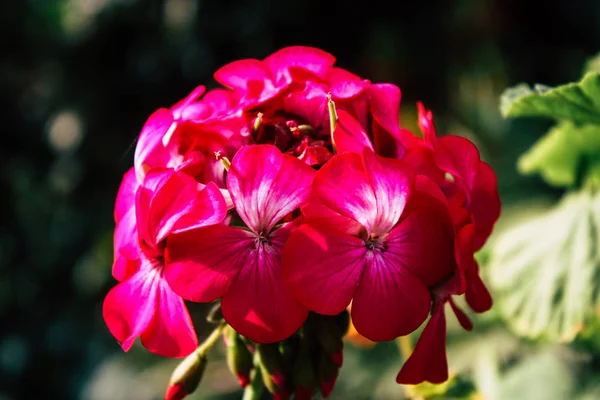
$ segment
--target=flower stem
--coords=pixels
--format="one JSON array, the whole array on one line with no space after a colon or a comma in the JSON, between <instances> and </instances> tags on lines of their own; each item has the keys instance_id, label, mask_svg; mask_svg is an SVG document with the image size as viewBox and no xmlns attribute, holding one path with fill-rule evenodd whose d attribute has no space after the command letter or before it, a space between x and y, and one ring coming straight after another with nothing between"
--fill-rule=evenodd
<instances>
[{"instance_id":1,"label":"flower stem","mask_svg":"<svg viewBox=\"0 0 600 400\"><path fill-rule=\"evenodd\" d=\"M197 356L201 356L206 354L214 345L222 334L223 330L227 327L227 323L225 321L221 321L219 324L194 352Z\"/></svg>"}]
</instances>

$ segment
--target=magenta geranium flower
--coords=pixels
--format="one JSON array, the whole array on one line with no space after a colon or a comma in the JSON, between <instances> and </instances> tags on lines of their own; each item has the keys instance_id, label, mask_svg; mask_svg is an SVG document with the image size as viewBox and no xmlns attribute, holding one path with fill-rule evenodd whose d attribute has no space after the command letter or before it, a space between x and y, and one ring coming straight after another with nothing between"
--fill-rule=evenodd
<instances>
[{"instance_id":1,"label":"magenta geranium flower","mask_svg":"<svg viewBox=\"0 0 600 400\"><path fill-rule=\"evenodd\" d=\"M227 177L227 185L239 220L231 226L217 225L189 231L170 237L166 257L169 266L165 276L174 291L189 300L199 302L211 302L222 296L221 307L224 318L237 332L259 343L275 342L287 338L301 326L307 315L307 311L283 286L281 275L281 254L283 246L297 220L284 224L281 220L308 200L315 171L294 157L282 154L276 147L269 145L253 145L240 149L232 161Z\"/></svg>"},{"instance_id":2,"label":"magenta geranium flower","mask_svg":"<svg viewBox=\"0 0 600 400\"><path fill-rule=\"evenodd\" d=\"M310 220L292 233L284 249L283 258L284 279L290 291L309 309L321 314L332 315L342 312L352 302L352 320L357 331L369 339L376 341L390 340L413 331L427 318L432 303L428 288L451 276L456 268L453 255L454 235L452 224L441 192L428 178L415 176L411 168L403 162L374 155L372 150L365 148L362 157L354 152L336 155L318 171L313 185L314 197L325 206L360 225L362 229L358 234L349 230L347 224L331 224L322 219Z\"/></svg>"},{"instance_id":3,"label":"magenta geranium flower","mask_svg":"<svg viewBox=\"0 0 600 400\"><path fill-rule=\"evenodd\" d=\"M181 357L189 354L197 348L197 338L185 305L181 297L173 292L164 278L165 268L164 255L169 235L221 222L225 216L226 210L225 202L218 188L212 182L200 190L197 182L185 174L168 169L156 169L146 174L142 185L136 185L135 174L130 170L125 176L115 208L115 215L118 221L115 237L115 254L114 275L122 281L107 294L103 307L103 315L108 328L126 351L137 337L141 335L142 344L154 353L170 357Z\"/></svg>"}]
</instances>

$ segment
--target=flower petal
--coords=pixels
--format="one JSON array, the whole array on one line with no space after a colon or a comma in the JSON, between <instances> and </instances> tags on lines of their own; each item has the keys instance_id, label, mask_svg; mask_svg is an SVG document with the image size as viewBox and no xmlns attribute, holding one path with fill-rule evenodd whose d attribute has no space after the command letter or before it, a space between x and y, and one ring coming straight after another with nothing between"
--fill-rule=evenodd
<instances>
[{"instance_id":1,"label":"flower petal","mask_svg":"<svg viewBox=\"0 0 600 400\"><path fill-rule=\"evenodd\" d=\"M448 378L448 368L446 356L446 322L443 310L443 304L438 304L424 330L423 331L413 352L409 358L405 363L397 376L397 382L403 384L418 384L424 381L428 381L435 384L444 383Z\"/></svg>"},{"instance_id":2,"label":"flower petal","mask_svg":"<svg viewBox=\"0 0 600 400\"><path fill-rule=\"evenodd\" d=\"M201 190L198 189L198 183L191 177L181 172L167 171L166 172L158 172L164 176L160 181L152 194L143 194L144 197L151 196L151 201L146 214L138 213L138 221L143 218L147 218L147 232L139 233L149 245L157 245L170 233L218 223L222 221L226 213L226 206L224 198L215 183L210 183ZM140 191L145 192L149 191L145 183ZM140 196L139 201L144 203L148 201ZM153 186L155 178L151 177Z\"/></svg>"},{"instance_id":3,"label":"flower petal","mask_svg":"<svg viewBox=\"0 0 600 400\"><path fill-rule=\"evenodd\" d=\"M305 119L309 124L325 133L329 133L329 117L327 105L327 86L316 82L305 82L303 90L293 91L288 94L283 98L285 111L292 113Z\"/></svg>"},{"instance_id":4,"label":"flower petal","mask_svg":"<svg viewBox=\"0 0 600 400\"><path fill-rule=\"evenodd\" d=\"M407 164L399 160L389 159L375 155L373 151L366 148L363 152L363 157L366 173L370 180L376 199L376 218L372 230L372 234L377 235L381 235L389 232L396 224L400 218L413 188L415 177L411 167Z\"/></svg>"},{"instance_id":5,"label":"flower petal","mask_svg":"<svg viewBox=\"0 0 600 400\"><path fill-rule=\"evenodd\" d=\"M354 295L364 267L364 257L367 250L363 241L335 228L333 224L325 222L320 224L306 224L293 231L284 248L282 259L284 281L288 289L295 297L310 310L321 314L332 315L338 314L346 309Z\"/></svg>"},{"instance_id":6,"label":"flower petal","mask_svg":"<svg viewBox=\"0 0 600 400\"><path fill-rule=\"evenodd\" d=\"M122 282L136 272L139 266L140 252L136 220L135 209L131 208L120 220L116 226L114 234L114 262L112 270L114 278Z\"/></svg>"},{"instance_id":7,"label":"flower petal","mask_svg":"<svg viewBox=\"0 0 600 400\"><path fill-rule=\"evenodd\" d=\"M426 110L424 106L421 102L417 102L418 114L418 124L420 129L423 134L423 138L426 143L432 148L436 146L438 140L437 135L433 121L433 116L431 110Z\"/></svg>"},{"instance_id":8,"label":"flower petal","mask_svg":"<svg viewBox=\"0 0 600 400\"><path fill-rule=\"evenodd\" d=\"M472 188L479 167L480 159L479 152L474 144L467 139L459 136L448 135L440 138L436 147L434 157L439 168L451 174L456 178L463 179L468 188Z\"/></svg>"},{"instance_id":9,"label":"flower petal","mask_svg":"<svg viewBox=\"0 0 600 400\"><path fill-rule=\"evenodd\" d=\"M373 341L387 341L410 333L417 329L426 319L430 309L431 301L428 290L421 281L393 259L386 257L388 253L380 253L376 251L371 251L367 253L367 259L360 283L353 300L351 313L354 326L360 334Z\"/></svg>"},{"instance_id":10,"label":"flower petal","mask_svg":"<svg viewBox=\"0 0 600 400\"><path fill-rule=\"evenodd\" d=\"M331 87L330 93L334 99L350 99L359 95L370 85L370 81L361 79L357 75L353 74L348 71L341 68L333 67L329 73L328 80Z\"/></svg>"},{"instance_id":11,"label":"flower petal","mask_svg":"<svg viewBox=\"0 0 600 400\"><path fill-rule=\"evenodd\" d=\"M317 48L301 46L291 46L282 49L272 54L264 59L264 65L267 67L277 84L287 83L291 82L290 67L300 68L309 71L324 80L335 62L335 58L330 54Z\"/></svg>"},{"instance_id":12,"label":"flower petal","mask_svg":"<svg viewBox=\"0 0 600 400\"><path fill-rule=\"evenodd\" d=\"M131 209L135 207L135 198L137 189L139 186L136 176L135 168L130 168L124 175L117 194L114 213L115 222L119 222Z\"/></svg>"},{"instance_id":13,"label":"flower petal","mask_svg":"<svg viewBox=\"0 0 600 400\"><path fill-rule=\"evenodd\" d=\"M469 318L460 307L457 306L451 297L448 300L455 315L460 325L467 331L472 331L473 327L472 323Z\"/></svg>"},{"instance_id":14,"label":"flower petal","mask_svg":"<svg viewBox=\"0 0 600 400\"><path fill-rule=\"evenodd\" d=\"M111 333L119 342L125 352L130 349L135 339L143 333L152 321L156 308L156 285L159 278L157 270L145 268L139 271L128 279L118 284L108 292L103 304L103 317Z\"/></svg>"},{"instance_id":15,"label":"flower petal","mask_svg":"<svg viewBox=\"0 0 600 400\"><path fill-rule=\"evenodd\" d=\"M339 154L347 152L353 152L358 154L362 154L364 147L373 150L371 143L367 134L363 128L350 114L343 110L337 110L338 117L336 127L333 134L336 149Z\"/></svg>"},{"instance_id":16,"label":"flower petal","mask_svg":"<svg viewBox=\"0 0 600 400\"><path fill-rule=\"evenodd\" d=\"M375 195L369 179L364 169L361 155L353 153L337 154L319 170L314 179L313 188L315 196L326 206L344 216L355 220L365 227L370 235L376 219L377 205Z\"/></svg>"},{"instance_id":17,"label":"flower petal","mask_svg":"<svg viewBox=\"0 0 600 400\"><path fill-rule=\"evenodd\" d=\"M399 88L392 84L373 84L368 87L367 92L369 97L370 109L374 119L378 122L381 127L395 138L399 140L399 125L400 105L401 93Z\"/></svg>"},{"instance_id":18,"label":"flower petal","mask_svg":"<svg viewBox=\"0 0 600 400\"><path fill-rule=\"evenodd\" d=\"M288 229L282 228L272 233L269 243L262 243L250 252L246 253L246 258L242 268L226 294L222 298L221 307L224 318L236 331L255 342L262 343L271 343L286 339L300 328L308 315L308 310L292 297L288 290L284 287L282 279L281 256L282 245L289 233Z\"/></svg>"},{"instance_id":19,"label":"flower petal","mask_svg":"<svg viewBox=\"0 0 600 400\"><path fill-rule=\"evenodd\" d=\"M282 154L274 145L253 145L241 148L232 161L231 167L227 176L227 186L239 215L249 228L258 234L268 232L287 214L300 206L308 200L311 192L311 186L315 172L312 168L294 157ZM289 183L293 178L293 184Z\"/></svg>"},{"instance_id":20,"label":"flower petal","mask_svg":"<svg viewBox=\"0 0 600 400\"><path fill-rule=\"evenodd\" d=\"M405 209L401 220L385 239L388 246L386 257L405 268L418 278L428 287L434 286L450 276L456 268L454 252L454 231L446 205L440 202L438 195L443 198L443 194L431 195L427 190L432 189L440 190L428 178L418 175L414 191ZM422 185L427 181L431 185Z\"/></svg>"},{"instance_id":21,"label":"flower petal","mask_svg":"<svg viewBox=\"0 0 600 400\"><path fill-rule=\"evenodd\" d=\"M150 351L165 357L184 357L192 353L198 347L198 340L189 314L182 298L173 292L165 280L161 278L157 283L157 305L153 320L146 330L141 335L142 344Z\"/></svg>"},{"instance_id":22,"label":"flower petal","mask_svg":"<svg viewBox=\"0 0 600 400\"><path fill-rule=\"evenodd\" d=\"M467 278L467 289L465 295L466 300L472 310L478 313L482 313L489 310L493 304L492 298L487 288L479 276L478 267L477 265L476 269L471 271Z\"/></svg>"},{"instance_id":23,"label":"flower petal","mask_svg":"<svg viewBox=\"0 0 600 400\"><path fill-rule=\"evenodd\" d=\"M222 67L215 72L214 75L215 80L226 87L247 91L249 81L259 81L271 83L271 78L262 61L254 59L245 59L232 62Z\"/></svg>"},{"instance_id":24,"label":"flower petal","mask_svg":"<svg viewBox=\"0 0 600 400\"><path fill-rule=\"evenodd\" d=\"M172 114L175 119L179 119L182 118L182 115L191 104L202 96L206 90L205 86L200 85L193 90L190 94L180 101L175 104L171 109Z\"/></svg>"},{"instance_id":25,"label":"flower petal","mask_svg":"<svg viewBox=\"0 0 600 400\"><path fill-rule=\"evenodd\" d=\"M242 229L220 225L214 225L169 236L165 253L165 278L173 290L185 299L197 302L211 302L224 295L239 271L244 264L255 239L255 235Z\"/></svg>"},{"instance_id":26,"label":"flower petal","mask_svg":"<svg viewBox=\"0 0 600 400\"><path fill-rule=\"evenodd\" d=\"M134 165L138 182L142 183L147 170L158 167L167 167L171 159L170 153L164 146L162 140L174 121L171 111L165 108L161 108L153 113L146 122L139 136L134 155Z\"/></svg>"},{"instance_id":27,"label":"flower petal","mask_svg":"<svg viewBox=\"0 0 600 400\"><path fill-rule=\"evenodd\" d=\"M478 172L473 187L471 195L471 201L469 205L476 231L475 235L474 244L475 250L479 250L483 245L491 233L494 225L500 215L501 203L497 188L497 181L495 173L487 163L481 162L478 168Z\"/></svg>"}]
</instances>

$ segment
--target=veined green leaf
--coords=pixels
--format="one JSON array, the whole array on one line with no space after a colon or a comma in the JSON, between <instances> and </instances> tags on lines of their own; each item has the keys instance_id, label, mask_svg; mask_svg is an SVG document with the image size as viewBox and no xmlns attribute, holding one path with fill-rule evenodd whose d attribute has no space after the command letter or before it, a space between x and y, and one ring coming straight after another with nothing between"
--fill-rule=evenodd
<instances>
[{"instance_id":1,"label":"veined green leaf","mask_svg":"<svg viewBox=\"0 0 600 400\"><path fill-rule=\"evenodd\" d=\"M521 173L528 175L538 173L552 186L567 187L573 186L576 182L579 174L583 174L582 178L587 179L589 174L590 179L596 180L600 179L600 125L587 124L583 125L576 125L569 121L562 121L555 126L543 137L539 140L524 154L519 158L518 167Z\"/></svg>"},{"instance_id":2,"label":"veined green leaf","mask_svg":"<svg viewBox=\"0 0 600 400\"><path fill-rule=\"evenodd\" d=\"M564 120L568 120L578 123L585 123L600 124L600 72L589 72L580 82L563 85L553 88L538 85L532 89L526 84L521 84L506 90L501 97L501 112L505 117L536 116Z\"/></svg>"},{"instance_id":3,"label":"veined green leaf","mask_svg":"<svg viewBox=\"0 0 600 400\"><path fill-rule=\"evenodd\" d=\"M513 330L522 336L533 338L542 338L557 342L570 342L592 321L596 320L600 304L600 195L589 188L566 195L557 207L545 213L502 233L492 246L488 273L490 286L496 295L498 309Z\"/></svg>"}]
</instances>

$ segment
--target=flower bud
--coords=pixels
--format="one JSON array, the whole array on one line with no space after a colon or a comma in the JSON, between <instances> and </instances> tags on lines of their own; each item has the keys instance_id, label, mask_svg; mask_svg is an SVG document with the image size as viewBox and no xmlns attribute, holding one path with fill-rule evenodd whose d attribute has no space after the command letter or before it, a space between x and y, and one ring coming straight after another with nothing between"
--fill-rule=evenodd
<instances>
[{"instance_id":1,"label":"flower bud","mask_svg":"<svg viewBox=\"0 0 600 400\"><path fill-rule=\"evenodd\" d=\"M306 399L310 400L315 387L318 383L308 346L302 346L299 350L298 354L293 366L293 383L295 388L296 398L300 400Z\"/></svg>"},{"instance_id":2,"label":"flower bud","mask_svg":"<svg viewBox=\"0 0 600 400\"><path fill-rule=\"evenodd\" d=\"M324 352L322 352L319 358L318 367L319 382L320 388L322 395L326 398L330 395L335 385L338 375L339 368L333 361L330 356Z\"/></svg>"},{"instance_id":3,"label":"flower bud","mask_svg":"<svg viewBox=\"0 0 600 400\"><path fill-rule=\"evenodd\" d=\"M253 366L252 357L247 347L237 332L230 327L225 329L225 334L227 346L227 364L232 374L236 376L241 386L246 387L250 382L250 373Z\"/></svg>"},{"instance_id":4,"label":"flower bud","mask_svg":"<svg viewBox=\"0 0 600 400\"><path fill-rule=\"evenodd\" d=\"M257 344L256 351L257 351L259 364L264 384L271 393L275 394L285 390L286 382L281 363L277 344Z\"/></svg>"},{"instance_id":5,"label":"flower bud","mask_svg":"<svg viewBox=\"0 0 600 400\"><path fill-rule=\"evenodd\" d=\"M340 328L334 317L317 315L314 320L314 328L319 345L324 349L327 354L331 356L341 352L343 348L343 333Z\"/></svg>"},{"instance_id":6,"label":"flower bud","mask_svg":"<svg viewBox=\"0 0 600 400\"><path fill-rule=\"evenodd\" d=\"M171 378L165 394L165 400L181 400L188 395L195 391L199 384L206 366L207 360L205 355L199 355L195 352L194 352L180 363L174 371Z\"/></svg>"},{"instance_id":7,"label":"flower bud","mask_svg":"<svg viewBox=\"0 0 600 400\"><path fill-rule=\"evenodd\" d=\"M246 386L243 395L242 400L261 400L264 389L264 385L261 374L257 368L253 368L251 372L250 377L250 384ZM255 358L257 357L255 354Z\"/></svg>"}]
</instances>

